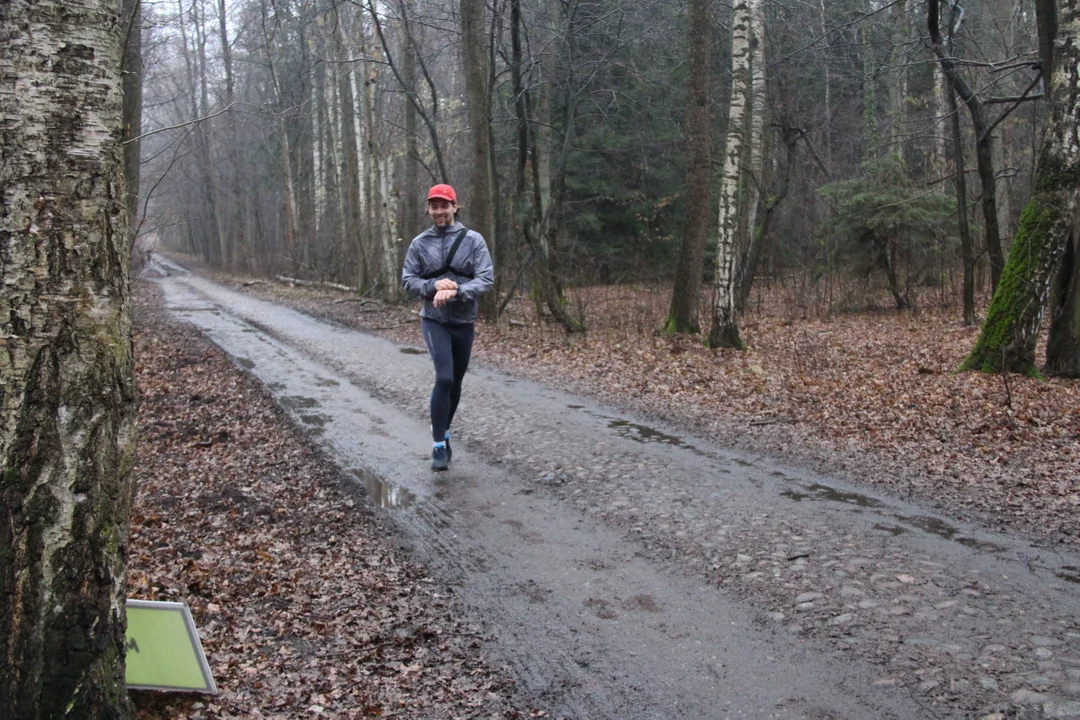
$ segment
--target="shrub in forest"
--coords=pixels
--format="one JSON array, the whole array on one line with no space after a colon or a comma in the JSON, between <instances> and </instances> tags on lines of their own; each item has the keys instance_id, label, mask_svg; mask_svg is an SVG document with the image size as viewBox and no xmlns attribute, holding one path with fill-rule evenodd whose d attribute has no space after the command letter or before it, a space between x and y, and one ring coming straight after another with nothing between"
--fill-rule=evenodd
<instances>
[{"instance_id":1,"label":"shrub in forest","mask_svg":"<svg viewBox=\"0 0 1080 720\"><path fill-rule=\"evenodd\" d=\"M821 187L818 192L833 209L833 217L820 226L819 232L833 252L835 261L864 276L880 270L884 273L891 293L899 310L911 306L910 291L942 258L950 253L956 237L955 199L939 189L916 186L906 174L900 163L893 155L863 165L863 177L831 183Z\"/></svg>"}]
</instances>

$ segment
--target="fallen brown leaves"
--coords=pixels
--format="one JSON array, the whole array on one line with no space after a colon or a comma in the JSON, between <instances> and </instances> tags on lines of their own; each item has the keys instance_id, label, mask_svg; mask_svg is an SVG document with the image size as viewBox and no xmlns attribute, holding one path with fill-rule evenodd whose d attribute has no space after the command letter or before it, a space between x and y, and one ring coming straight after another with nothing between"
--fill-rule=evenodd
<instances>
[{"instance_id":1,"label":"fallen brown leaves","mask_svg":"<svg viewBox=\"0 0 1080 720\"><path fill-rule=\"evenodd\" d=\"M747 316L742 327L746 351L705 349L699 336L670 338L660 333L670 296L664 288L619 286L574 290L569 305L585 311L589 333L567 336L524 301L514 301L501 322L480 324L475 356L505 371L592 395L598 400L681 425L723 444L766 453L930 502L961 517L1068 542L1080 542L1080 381L953 373L973 345L979 329L960 326L958 309L924 306L909 312L875 311L814 317L781 289L769 294ZM418 344L414 306L383 306L383 313L359 313L336 292L267 284L249 290L347 325L387 335L402 343Z\"/></svg>"},{"instance_id":2,"label":"fallen brown leaves","mask_svg":"<svg viewBox=\"0 0 1080 720\"><path fill-rule=\"evenodd\" d=\"M136 297L136 358L141 397L135 500L130 551L129 598L185 601L190 605L221 694L217 698L137 693L140 718L346 718L391 717L425 718L524 717L514 708L506 675L485 661L478 632L457 619L450 593L392 547L377 518L269 400L257 383L232 367L224 355L190 329L170 323L158 312L151 287L142 286Z\"/></svg>"}]
</instances>

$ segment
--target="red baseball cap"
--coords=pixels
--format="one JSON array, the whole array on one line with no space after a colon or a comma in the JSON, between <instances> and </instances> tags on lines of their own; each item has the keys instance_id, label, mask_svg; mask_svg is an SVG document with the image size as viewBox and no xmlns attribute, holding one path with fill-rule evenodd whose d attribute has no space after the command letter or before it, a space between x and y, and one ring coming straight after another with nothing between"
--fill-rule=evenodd
<instances>
[{"instance_id":1,"label":"red baseball cap","mask_svg":"<svg viewBox=\"0 0 1080 720\"><path fill-rule=\"evenodd\" d=\"M444 199L456 205L456 194L453 188L447 184L435 184L429 191L427 200L436 199Z\"/></svg>"}]
</instances>

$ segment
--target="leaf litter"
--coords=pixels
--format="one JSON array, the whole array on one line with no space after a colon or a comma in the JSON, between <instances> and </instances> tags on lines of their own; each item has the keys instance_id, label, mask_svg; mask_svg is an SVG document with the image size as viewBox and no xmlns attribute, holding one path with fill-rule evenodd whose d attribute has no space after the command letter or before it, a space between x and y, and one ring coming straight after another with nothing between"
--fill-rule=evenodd
<instances>
[{"instance_id":1,"label":"leaf litter","mask_svg":"<svg viewBox=\"0 0 1080 720\"><path fill-rule=\"evenodd\" d=\"M139 718L500 718L535 717L538 709L519 706L508 670L487 659L481 631L461 620L452 590L437 582L393 544L390 532L357 488L294 427L255 380L232 366L225 354L190 327L170 320L162 309L154 287L141 283L135 294L135 343L140 394L139 437L134 475L136 486L129 553L129 598L188 602L220 693L219 697L134 692Z\"/></svg>"}]
</instances>

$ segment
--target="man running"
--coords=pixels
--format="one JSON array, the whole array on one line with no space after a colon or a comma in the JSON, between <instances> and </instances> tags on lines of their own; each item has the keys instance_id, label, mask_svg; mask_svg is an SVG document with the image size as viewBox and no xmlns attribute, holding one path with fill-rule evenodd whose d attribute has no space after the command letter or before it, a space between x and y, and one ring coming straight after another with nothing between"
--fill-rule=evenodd
<instances>
[{"instance_id":1,"label":"man running","mask_svg":"<svg viewBox=\"0 0 1080 720\"><path fill-rule=\"evenodd\" d=\"M445 184L436 184L428 192L427 211L435 224L412 240L403 265L402 285L406 292L424 300L421 318L423 335L435 367L436 378L430 401L431 425L433 439L432 470L446 470L451 459L450 426L459 402L463 379L469 364L474 335L474 325L477 315L477 298L493 287L493 265L484 237L456 222L458 210L454 188Z\"/></svg>"}]
</instances>

